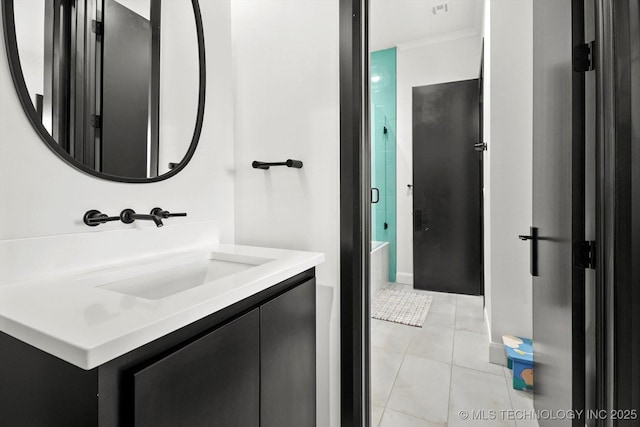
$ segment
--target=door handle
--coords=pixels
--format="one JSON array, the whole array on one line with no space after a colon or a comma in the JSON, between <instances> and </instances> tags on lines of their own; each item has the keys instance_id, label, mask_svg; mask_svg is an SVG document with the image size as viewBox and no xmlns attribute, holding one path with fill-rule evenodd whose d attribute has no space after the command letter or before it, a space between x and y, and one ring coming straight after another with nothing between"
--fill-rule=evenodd
<instances>
[{"instance_id":1,"label":"door handle","mask_svg":"<svg viewBox=\"0 0 640 427\"><path fill-rule=\"evenodd\" d=\"M538 227L530 227L530 235L518 235L519 239L525 241L530 241L530 272L532 276L537 277L538 275Z\"/></svg>"},{"instance_id":2,"label":"door handle","mask_svg":"<svg viewBox=\"0 0 640 427\"><path fill-rule=\"evenodd\" d=\"M379 193L379 189L374 187L372 188L371 189L371 203L374 204L378 203L380 199ZM373 195L375 190L376 194L376 196L375 201Z\"/></svg>"}]
</instances>

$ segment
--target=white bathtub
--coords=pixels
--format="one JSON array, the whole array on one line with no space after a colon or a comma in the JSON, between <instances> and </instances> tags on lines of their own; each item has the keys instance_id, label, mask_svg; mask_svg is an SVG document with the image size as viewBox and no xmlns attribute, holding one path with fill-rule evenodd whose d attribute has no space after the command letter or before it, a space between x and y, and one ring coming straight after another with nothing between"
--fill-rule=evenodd
<instances>
[{"instance_id":1,"label":"white bathtub","mask_svg":"<svg viewBox=\"0 0 640 427\"><path fill-rule=\"evenodd\" d=\"M383 242L371 241L370 264L370 286L372 299L382 287L386 285L388 281L389 255L389 242Z\"/></svg>"}]
</instances>

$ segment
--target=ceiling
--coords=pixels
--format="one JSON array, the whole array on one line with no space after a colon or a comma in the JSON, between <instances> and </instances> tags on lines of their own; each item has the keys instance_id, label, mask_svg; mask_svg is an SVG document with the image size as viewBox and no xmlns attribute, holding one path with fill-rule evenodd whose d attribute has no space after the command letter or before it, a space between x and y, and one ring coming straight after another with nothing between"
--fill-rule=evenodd
<instances>
[{"instance_id":1,"label":"ceiling","mask_svg":"<svg viewBox=\"0 0 640 427\"><path fill-rule=\"evenodd\" d=\"M484 0L370 0L369 23L369 46L372 51L398 46L422 45L450 39L481 34ZM438 5L443 6L434 16L433 8ZM449 11L444 12L444 4Z\"/></svg>"}]
</instances>

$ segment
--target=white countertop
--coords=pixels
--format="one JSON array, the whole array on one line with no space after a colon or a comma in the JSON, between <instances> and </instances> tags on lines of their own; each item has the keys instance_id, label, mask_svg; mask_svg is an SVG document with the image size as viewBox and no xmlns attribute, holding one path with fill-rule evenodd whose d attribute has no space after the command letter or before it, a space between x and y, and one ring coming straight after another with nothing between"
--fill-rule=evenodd
<instances>
[{"instance_id":1,"label":"white countertop","mask_svg":"<svg viewBox=\"0 0 640 427\"><path fill-rule=\"evenodd\" d=\"M156 256L69 275L0 286L0 330L16 338L81 368L89 370L268 288L323 262L325 254L297 251L221 244L207 247L200 250ZM263 264L191 288L171 295L154 299L137 297L100 287L134 277L142 277L175 267L194 259L201 259L209 253L226 254L263 259Z\"/></svg>"}]
</instances>

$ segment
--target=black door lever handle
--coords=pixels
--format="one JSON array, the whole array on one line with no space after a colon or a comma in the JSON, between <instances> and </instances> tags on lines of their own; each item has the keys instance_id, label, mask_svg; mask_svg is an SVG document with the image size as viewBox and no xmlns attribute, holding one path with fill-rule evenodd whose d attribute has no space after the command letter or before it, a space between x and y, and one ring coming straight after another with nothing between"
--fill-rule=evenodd
<instances>
[{"instance_id":1,"label":"black door lever handle","mask_svg":"<svg viewBox=\"0 0 640 427\"><path fill-rule=\"evenodd\" d=\"M519 235L518 238L523 241L530 241L530 272L533 277L538 276L538 228L534 227L530 227L530 235Z\"/></svg>"}]
</instances>

